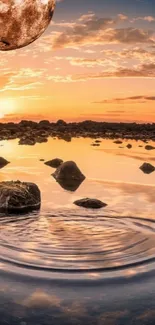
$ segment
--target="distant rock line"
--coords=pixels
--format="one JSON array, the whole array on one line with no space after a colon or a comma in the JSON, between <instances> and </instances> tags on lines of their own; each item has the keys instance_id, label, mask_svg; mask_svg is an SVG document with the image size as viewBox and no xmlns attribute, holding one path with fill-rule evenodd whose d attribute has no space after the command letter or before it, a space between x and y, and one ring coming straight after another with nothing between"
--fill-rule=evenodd
<instances>
[{"instance_id":1,"label":"distant rock line","mask_svg":"<svg viewBox=\"0 0 155 325\"><path fill-rule=\"evenodd\" d=\"M19 145L34 145L37 143L43 143L48 141L48 137L51 137L66 140L64 141L70 142L74 138L80 137L87 138L85 137L94 139L101 138L117 140L118 139L128 139L141 140L145 142L150 140L155 141L155 123L149 124L125 123L96 122L91 120L80 122L67 123L62 120L58 120L56 123L50 122L47 120L43 120L37 123L38 122L23 120L17 124L12 122L8 123L0 123L0 141L19 138ZM99 146L99 143L95 143L94 146Z\"/></svg>"}]
</instances>

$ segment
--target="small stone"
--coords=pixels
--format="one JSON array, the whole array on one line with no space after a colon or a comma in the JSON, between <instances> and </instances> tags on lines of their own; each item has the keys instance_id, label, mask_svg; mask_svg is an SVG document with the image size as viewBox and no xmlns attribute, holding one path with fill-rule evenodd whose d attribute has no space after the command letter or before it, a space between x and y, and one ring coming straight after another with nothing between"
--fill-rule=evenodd
<instances>
[{"instance_id":1,"label":"small stone","mask_svg":"<svg viewBox=\"0 0 155 325\"><path fill-rule=\"evenodd\" d=\"M154 147L150 145L146 145L145 148L147 150L154 150L155 148L155 147Z\"/></svg>"},{"instance_id":2,"label":"small stone","mask_svg":"<svg viewBox=\"0 0 155 325\"><path fill-rule=\"evenodd\" d=\"M55 159L45 162L45 165L49 166L53 168L58 168L63 162L63 160L58 158L55 158Z\"/></svg>"},{"instance_id":3,"label":"small stone","mask_svg":"<svg viewBox=\"0 0 155 325\"><path fill-rule=\"evenodd\" d=\"M132 145L131 144L127 144L126 148L127 147L129 149L133 148L132 147Z\"/></svg>"},{"instance_id":4,"label":"small stone","mask_svg":"<svg viewBox=\"0 0 155 325\"><path fill-rule=\"evenodd\" d=\"M118 144L122 144L123 142L120 140L116 140L112 143Z\"/></svg>"},{"instance_id":5,"label":"small stone","mask_svg":"<svg viewBox=\"0 0 155 325\"><path fill-rule=\"evenodd\" d=\"M140 168L145 174L149 174L155 171L155 167L149 163L144 163Z\"/></svg>"},{"instance_id":6,"label":"small stone","mask_svg":"<svg viewBox=\"0 0 155 325\"><path fill-rule=\"evenodd\" d=\"M97 199L83 198L85 199L76 200L74 203L75 205L86 208L95 209L99 209L107 206L107 204Z\"/></svg>"}]
</instances>

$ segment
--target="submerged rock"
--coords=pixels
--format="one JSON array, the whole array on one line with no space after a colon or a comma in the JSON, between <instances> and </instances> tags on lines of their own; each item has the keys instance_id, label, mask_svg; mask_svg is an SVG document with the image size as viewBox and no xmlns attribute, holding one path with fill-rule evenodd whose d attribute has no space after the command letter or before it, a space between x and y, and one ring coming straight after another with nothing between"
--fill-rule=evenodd
<instances>
[{"instance_id":1,"label":"submerged rock","mask_svg":"<svg viewBox=\"0 0 155 325\"><path fill-rule=\"evenodd\" d=\"M84 199L77 200L73 203L76 205L81 207L95 209L99 209L107 206L107 204L97 199L84 198Z\"/></svg>"},{"instance_id":2,"label":"submerged rock","mask_svg":"<svg viewBox=\"0 0 155 325\"><path fill-rule=\"evenodd\" d=\"M55 158L55 159L45 162L46 165L51 167L54 168L58 168L63 162L63 160L58 158Z\"/></svg>"},{"instance_id":3,"label":"submerged rock","mask_svg":"<svg viewBox=\"0 0 155 325\"><path fill-rule=\"evenodd\" d=\"M140 168L145 174L149 174L155 171L155 167L149 163L144 163Z\"/></svg>"},{"instance_id":4,"label":"submerged rock","mask_svg":"<svg viewBox=\"0 0 155 325\"><path fill-rule=\"evenodd\" d=\"M155 147L154 147L150 145L146 145L145 148L147 150L154 150L155 148Z\"/></svg>"},{"instance_id":5,"label":"submerged rock","mask_svg":"<svg viewBox=\"0 0 155 325\"><path fill-rule=\"evenodd\" d=\"M0 168L2 168L6 166L6 165L10 163L5 159L2 157L0 157Z\"/></svg>"},{"instance_id":6,"label":"submerged rock","mask_svg":"<svg viewBox=\"0 0 155 325\"><path fill-rule=\"evenodd\" d=\"M75 162L71 161L67 161L67 162L62 163L56 170L52 175L56 180L63 180L82 181L86 178L85 177L82 173L78 167Z\"/></svg>"},{"instance_id":7,"label":"submerged rock","mask_svg":"<svg viewBox=\"0 0 155 325\"><path fill-rule=\"evenodd\" d=\"M5 182L0 182L0 212L10 213L14 213L16 214L21 213L32 212L31 211L40 209L41 201L41 196L40 191L37 185L33 183L24 182L16 181L17 182L11 181L7 181Z\"/></svg>"}]
</instances>

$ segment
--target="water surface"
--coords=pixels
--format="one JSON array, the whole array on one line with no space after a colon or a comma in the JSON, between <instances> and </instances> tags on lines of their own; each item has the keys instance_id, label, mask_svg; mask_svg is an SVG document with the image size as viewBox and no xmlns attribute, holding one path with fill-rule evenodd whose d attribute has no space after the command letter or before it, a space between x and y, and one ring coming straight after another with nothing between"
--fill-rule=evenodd
<instances>
[{"instance_id":1,"label":"water surface","mask_svg":"<svg viewBox=\"0 0 155 325\"><path fill-rule=\"evenodd\" d=\"M78 138L69 143L62 140L49 139L48 143L40 144L33 146L18 146L18 140L6 141L1 142L1 155L11 163L0 171L0 180L10 180L32 181L38 185L42 194L42 206L40 212L17 217L1 215L0 224L1 231L0 242L1 302L0 309L2 324L52 324L82 324L88 323L97 324L152 324L155 315L153 303L155 295L154 274L155 262L155 204L154 195L155 173L148 175L144 174L139 168L145 161L154 164L155 159L154 151L145 151L143 142L129 141L134 146L130 150L126 148L127 142L122 143L121 148L110 140L102 140L100 147L91 147L92 140ZM74 160L87 178L75 191L68 191L58 184L52 176L54 169L45 165L40 159L50 160L57 157L67 160ZM100 199L108 204L106 208L96 211L76 207L72 202L83 197L91 197Z\"/></svg>"}]
</instances>

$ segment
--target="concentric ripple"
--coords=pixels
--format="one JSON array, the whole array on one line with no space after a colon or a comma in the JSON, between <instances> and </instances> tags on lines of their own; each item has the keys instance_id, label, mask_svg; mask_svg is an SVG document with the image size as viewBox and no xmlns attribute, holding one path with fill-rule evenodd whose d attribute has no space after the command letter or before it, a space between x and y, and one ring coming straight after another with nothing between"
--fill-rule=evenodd
<instances>
[{"instance_id":1,"label":"concentric ripple","mask_svg":"<svg viewBox=\"0 0 155 325\"><path fill-rule=\"evenodd\" d=\"M76 211L67 211L63 214L59 213L55 215L46 214L17 217L1 217L0 222L1 233L0 240L0 261L11 263L27 268L30 268L54 271L66 272L85 272L110 270L114 270L141 264L147 263L154 260L155 256L155 221L133 218L86 215L80 216Z\"/></svg>"}]
</instances>

